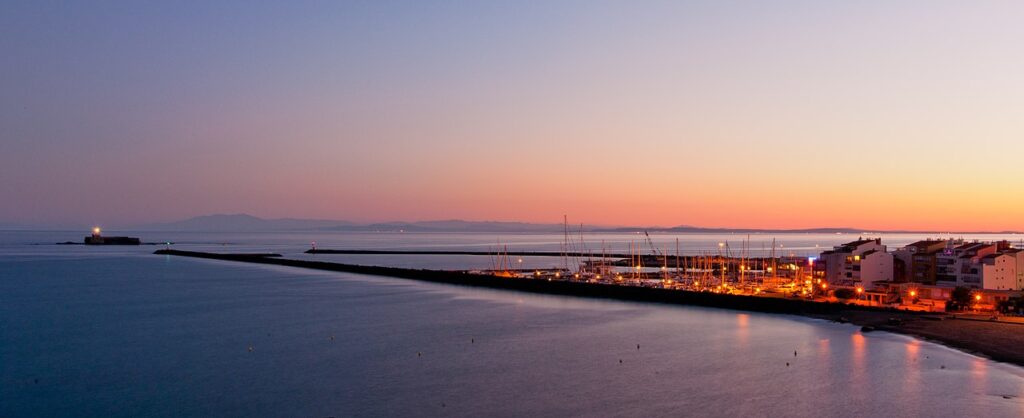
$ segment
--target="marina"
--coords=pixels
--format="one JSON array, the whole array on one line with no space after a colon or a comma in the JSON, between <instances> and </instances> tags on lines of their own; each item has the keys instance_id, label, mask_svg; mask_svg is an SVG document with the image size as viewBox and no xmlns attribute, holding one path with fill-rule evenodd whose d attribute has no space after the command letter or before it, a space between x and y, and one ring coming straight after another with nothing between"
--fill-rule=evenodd
<instances>
[{"instance_id":1,"label":"marina","mask_svg":"<svg viewBox=\"0 0 1024 418\"><path fill-rule=\"evenodd\" d=\"M828 284L814 275L814 258L776 255L776 242L772 240L770 249L762 249L763 256L752 255L750 237L743 239L737 252L733 250L728 242L718 242L717 251L702 251L698 254L683 255L679 239L675 239L673 251L667 251L657 245L648 232L643 232L641 241L633 240L628 242L629 253L609 251L606 242L601 242L599 248L592 248L584 238L582 224L578 232L570 232L566 217L560 251L510 251L507 244L502 245L500 241L488 251L322 249L313 244L305 253L311 255L331 255L452 256L456 255L489 257L491 268L470 270L471 274L509 278L538 279L654 288L723 294L797 297L812 300L827 294ZM558 263L549 268L523 268L524 257L555 258Z\"/></svg>"}]
</instances>

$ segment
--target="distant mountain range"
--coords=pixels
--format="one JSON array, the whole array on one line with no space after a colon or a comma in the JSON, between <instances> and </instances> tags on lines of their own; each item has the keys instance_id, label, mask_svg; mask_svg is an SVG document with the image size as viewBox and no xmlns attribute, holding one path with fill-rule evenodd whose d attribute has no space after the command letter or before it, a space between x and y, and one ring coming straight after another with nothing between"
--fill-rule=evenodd
<instances>
[{"instance_id":1,"label":"distant mountain range","mask_svg":"<svg viewBox=\"0 0 1024 418\"><path fill-rule=\"evenodd\" d=\"M349 226L354 224L344 221L283 218L279 219L265 219L245 214L217 214L213 215L201 216L175 222L151 224L136 226L130 229L134 230L155 231L192 231L215 232L243 232L293 230L310 230Z\"/></svg>"},{"instance_id":2,"label":"distant mountain range","mask_svg":"<svg viewBox=\"0 0 1024 418\"><path fill-rule=\"evenodd\" d=\"M404 232L533 233L563 233L565 226L560 223L537 223L490 221L444 220L409 222L360 223L338 220L297 219L293 218L265 219L246 214L215 214L171 222L108 228L112 230L130 231L249 232L294 231ZM900 230L876 230L840 227L792 229L740 228L701 227L685 225L668 227L652 226L620 226L582 225L583 231L590 233L633 233L645 231L653 233L761 234L852 234L861 235L884 234L940 234L944 235L1003 234L1022 234L1017 231L922 231ZM58 225L43 226L0 223L0 230L88 230L89 227ZM579 224L569 224L568 231L578 233L581 228Z\"/></svg>"},{"instance_id":3,"label":"distant mountain range","mask_svg":"<svg viewBox=\"0 0 1024 418\"><path fill-rule=\"evenodd\" d=\"M696 233L791 233L845 233L855 234L864 233L865 229L847 228L818 228L796 229L766 229L722 228L684 226L678 226L674 227L632 228L627 227L623 228L609 228L603 229L599 232L632 232L642 230L653 232Z\"/></svg>"},{"instance_id":4,"label":"distant mountain range","mask_svg":"<svg viewBox=\"0 0 1024 418\"><path fill-rule=\"evenodd\" d=\"M560 223L539 223L449 220L406 222L390 222L365 224L336 220L319 220L286 218L278 219L265 219L245 214L219 214L191 218L182 221L135 226L131 230L160 231L244 232L303 230L368 232L452 232L529 233L562 233L565 227ZM869 230L845 227L833 228L781 229L746 228L715 228L690 226L658 227L582 225L583 231L592 233L599 232L616 233L645 231L667 233L722 233L753 234L776 233L854 234L877 233L941 233L945 234L1020 233L1015 231L986 232L982 231L927 231ZM580 231L580 225L569 224L569 232Z\"/></svg>"},{"instance_id":5,"label":"distant mountain range","mask_svg":"<svg viewBox=\"0 0 1024 418\"><path fill-rule=\"evenodd\" d=\"M562 224L541 224L517 222L482 221L442 220L440 221L401 222L378 223L363 225L343 225L325 229L340 231L392 231L415 232L502 232L513 233L563 232L566 227ZM584 230L594 230L602 227L590 225L583 225ZM569 225L570 230L579 231L579 225Z\"/></svg>"},{"instance_id":6,"label":"distant mountain range","mask_svg":"<svg viewBox=\"0 0 1024 418\"><path fill-rule=\"evenodd\" d=\"M477 222L458 220L407 222L395 222L364 224L337 220L315 220L286 218L282 219L265 219L245 214L218 214L192 218L180 221L136 226L129 229L151 231L186 231L235 232L297 230L384 232L536 232L559 232L563 230L563 224L537 224L517 222ZM585 225L584 229L593 230L599 227ZM579 226L569 226L578 230Z\"/></svg>"}]
</instances>

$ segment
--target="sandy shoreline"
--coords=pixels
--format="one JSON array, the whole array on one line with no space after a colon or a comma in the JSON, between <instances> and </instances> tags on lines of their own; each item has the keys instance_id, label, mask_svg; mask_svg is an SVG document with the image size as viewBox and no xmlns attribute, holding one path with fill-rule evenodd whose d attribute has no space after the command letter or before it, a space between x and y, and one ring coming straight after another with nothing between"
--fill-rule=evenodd
<instances>
[{"instance_id":1,"label":"sandy shoreline","mask_svg":"<svg viewBox=\"0 0 1024 418\"><path fill-rule=\"evenodd\" d=\"M894 311L874 311L857 309L825 314L808 314L804 316L871 327L876 331L882 331L906 335L998 361L1024 367L1024 325L1016 323L963 319L958 319L953 315L932 313L928 314Z\"/></svg>"}]
</instances>

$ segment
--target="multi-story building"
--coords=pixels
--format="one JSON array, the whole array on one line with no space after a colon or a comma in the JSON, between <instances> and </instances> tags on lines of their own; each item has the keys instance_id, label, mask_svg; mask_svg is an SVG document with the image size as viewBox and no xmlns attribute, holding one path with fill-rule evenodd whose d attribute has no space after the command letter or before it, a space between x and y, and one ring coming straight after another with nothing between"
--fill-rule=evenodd
<instances>
[{"instance_id":1,"label":"multi-story building","mask_svg":"<svg viewBox=\"0 0 1024 418\"><path fill-rule=\"evenodd\" d=\"M987 255L978 259L978 268L982 271L980 284L980 288L988 290L1024 290L1024 250L1009 248L1008 243L999 243L1001 248L999 252Z\"/></svg>"},{"instance_id":2,"label":"multi-story building","mask_svg":"<svg viewBox=\"0 0 1024 418\"><path fill-rule=\"evenodd\" d=\"M1006 251L1014 253L1016 260L1016 290L1024 290L1024 250L1020 249L1010 249Z\"/></svg>"},{"instance_id":3,"label":"multi-story building","mask_svg":"<svg viewBox=\"0 0 1024 418\"><path fill-rule=\"evenodd\" d=\"M897 264L903 265L905 270L894 276L905 282L912 282L926 284L935 284L937 271L937 254L943 251L947 246L950 241L946 240L923 240L908 245L895 251L892 255L901 261Z\"/></svg>"},{"instance_id":4,"label":"multi-story building","mask_svg":"<svg viewBox=\"0 0 1024 418\"><path fill-rule=\"evenodd\" d=\"M828 282L834 284L858 284L870 289L875 281L891 281L893 270L893 257L887 251L880 239L861 239L835 247L820 254L816 268L824 271L824 279Z\"/></svg>"},{"instance_id":5,"label":"multi-story building","mask_svg":"<svg viewBox=\"0 0 1024 418\"><path fill-rule=\"evenodd\" d=\"M982 273L979 277L981 282L979 287L984 289L1001 290L1014 290L1018 289L1017 282L1017 258L1016 253L997 253L986 255L980 258L978 265L981 267Z\"/></svg>"},{"instance_id":6,"label":"multi-story building","mask_svg":"<svg viewBox=\"0 0 1024 418\"><path fill-rule=\"evenodd\" d=\"M893 280L894 266L894 255L884 250L872 250L864 253L861 257L861 267L860 284L863 288L868 289L874 288L877 282L890 282Z\"/></svg>"},{"instance_id":7,"label":"multi-story building","mask_svg":"<svg viewBox=\"0 0 1024 418\"><path fill-rule=\"evenodd\" d=\"M926 240L915 242L888 254L880 239L860 239L834 248L822 253L814 269L831 284L861 286L865 289L878 288L880 283L903 284L924 288L948 289L956 287L1002 291L1024 290L1024 250L1012 248L1008 241L966 243L962 240Z\"/></svg>"},{"instance_id":8,"label":"multi-story building","mask_svg":"<svg viewBox=\"0 0 1024 418\"><path fill-rule=\"evenodd\" d=\"M960 243L949 241L945 249L936 254L936 284L943 286L961 286L975 288L982 287L982 268L980 261L983 257L994 254L1003 249L1001 243L984 243L980 242Z\"/></svg>"}]
</instances>

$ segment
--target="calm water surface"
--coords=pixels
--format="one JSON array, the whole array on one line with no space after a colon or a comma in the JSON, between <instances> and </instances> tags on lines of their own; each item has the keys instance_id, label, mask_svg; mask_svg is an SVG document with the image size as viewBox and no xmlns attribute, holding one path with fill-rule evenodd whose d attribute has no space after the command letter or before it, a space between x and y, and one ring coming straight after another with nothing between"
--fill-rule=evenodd
<instances>
[{"instance_id":1,"label":"calm water surface","mask_svg":"<svg viewBox=\"0 0 1024 418\"><path fill-rule=\"evenodd\" d=\"M861 334L856 327L788 316L559 297L457 287L386 278L157 256L148 248L92 248L30 244L69 240L49 233L0 233L0 366L0 416L523 416L642 416L1024 416L1024 370L898 335L882 333ZM175 236L176 247L191 249L273 250L295 255L309 245L303 236L243 235L196 236L190 242ZM414 245L482 246L494 237L443 236L412 239ZM411 241L387 237L375 246L389 249ZM549 236L522 236L538 247L551 245ZM359 245L338 237L336 245ZM475 260L428 261L457 264Z\"/></svg>"}]
</instances>

